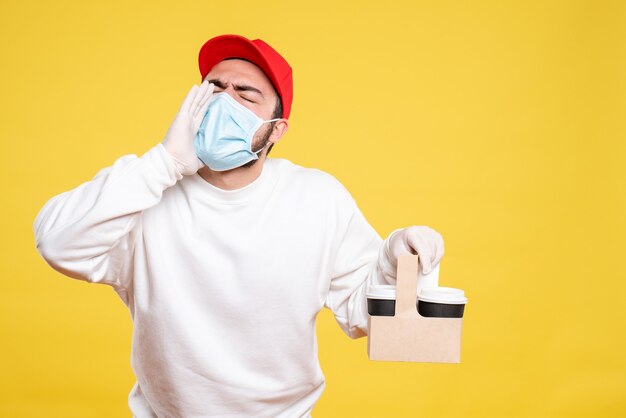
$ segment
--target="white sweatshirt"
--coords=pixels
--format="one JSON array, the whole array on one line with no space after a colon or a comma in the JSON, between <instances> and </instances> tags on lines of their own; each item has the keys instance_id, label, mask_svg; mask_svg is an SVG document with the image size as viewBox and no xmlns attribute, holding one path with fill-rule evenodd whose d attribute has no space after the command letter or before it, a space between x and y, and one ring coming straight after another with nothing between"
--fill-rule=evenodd
<instances>
[{"instance_id":1,"label":"white sweatshirt","mask_svg":"<svg viewBox=\"0 0 626 418\"><path fill-rule=\"evenodd\" d=\"M316 316L323 306L331 309L342 330L352 339L367 335L366 287L368 283L395 284L395 272L381 237L368 223L347 190L333 176L317 169L300 167L285 159L266 158L260 177L244 188L228 191L213 186L197 174L183 177L161 142L139 157L133 154L123 156L88 181L47 201L35 219L34 229L38 251L54 269L72 278L112 286L130 311L133 322L131 365L137 378L129 396L129 407L136 418L248 417L287 418L308 417L326 385L317 357Z\"/></svg>"}]
</instances>

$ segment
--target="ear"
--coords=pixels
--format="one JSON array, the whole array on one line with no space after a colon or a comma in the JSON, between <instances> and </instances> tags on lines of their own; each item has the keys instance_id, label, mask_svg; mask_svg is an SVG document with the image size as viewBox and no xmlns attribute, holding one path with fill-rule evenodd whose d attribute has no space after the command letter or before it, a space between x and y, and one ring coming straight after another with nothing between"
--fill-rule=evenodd
<instances>
[{"instance_id":1,"label":"ear","mask_svg":"<svg viewBox=\"0 0 626 418\"><path fill-rule=\"evenodd\" d=\"M268 139L269 142L273 144L277 143L280 139L286 132L288 129L288 120L286 119L279 119L281 120L277 121L273 128L272 134L271 135Z\"/></svg>"}]
</instances>

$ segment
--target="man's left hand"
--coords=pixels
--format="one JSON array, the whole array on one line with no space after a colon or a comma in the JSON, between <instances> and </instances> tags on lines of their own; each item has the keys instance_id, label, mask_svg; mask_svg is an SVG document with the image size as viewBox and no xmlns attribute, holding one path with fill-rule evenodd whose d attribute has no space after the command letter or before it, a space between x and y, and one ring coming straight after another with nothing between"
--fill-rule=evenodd
<instances>
[{"instance_id":1,"label":"man's left hand","mask_svg":"<svg viewBox=\"0 0 626 418\"><path fill-rule=\"evenodd\" d=\"M398 257L408 255L417 254L419 258L419 263L422 267L422 274L427 274L431 272L434 266L439 263L444 254L444 244L442 236L435 230L426 226L411 226L406 228L393 232L389 240L389 260L396 267Z\"/></svg>"}]
</instances>

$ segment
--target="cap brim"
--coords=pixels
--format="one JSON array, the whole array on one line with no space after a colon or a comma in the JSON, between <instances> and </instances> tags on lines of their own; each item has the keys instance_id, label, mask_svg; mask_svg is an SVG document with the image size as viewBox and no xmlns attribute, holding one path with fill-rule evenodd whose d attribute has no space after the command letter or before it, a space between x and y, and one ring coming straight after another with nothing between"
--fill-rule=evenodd
<instances>
[{"instance_id":1,"label":"cap brim","mask_svg":"<svg viewBox=\"0 0 626 418\"><path fill-rule=\"evenodd\" d=\"M239 35L229 34L215 37L206 42L200 50L198 58L199 62L199 68L203 79L213 66L227 58L242 58L250 61L257 65L267 76L280 96L283 97L283 92L281 91L279 81L265 58L257 47L248 39Z\"/></svg>"}]
</instances>

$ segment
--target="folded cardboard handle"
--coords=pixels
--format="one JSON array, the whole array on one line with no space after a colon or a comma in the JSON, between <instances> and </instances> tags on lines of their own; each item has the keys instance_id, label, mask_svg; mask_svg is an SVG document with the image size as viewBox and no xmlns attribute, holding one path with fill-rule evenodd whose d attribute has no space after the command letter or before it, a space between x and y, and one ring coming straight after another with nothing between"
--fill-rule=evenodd
<instances>
[{"instance_id":1,"label":"folded cardboard handle","mask_svg":"<svg viewBox=\"0 0 626 418\"><path fill-rule=\"evenodd\" d=\"M397 266L396 299L396 307L395 316L369 316L368 323L369 330L368 345L368 357L373 360L426 362L443 363L460 363L462 318L430 317L422 317L417 311L416 306L419 260L417 255L399 256Z\"/></svg>"},{"instance_id":2,"label":"folded cardboard handle","mask_svg":"<svg viewBox=\"0 0 626 418\"><path fill-rule=\"evenodd\" d=\"M395 317L413 317L417 316L416 308L417 292L417 281L419 269L419 260L418 255L398 256L397 271L396 296L396 300Z\"/></svg>"}]
</instances>

